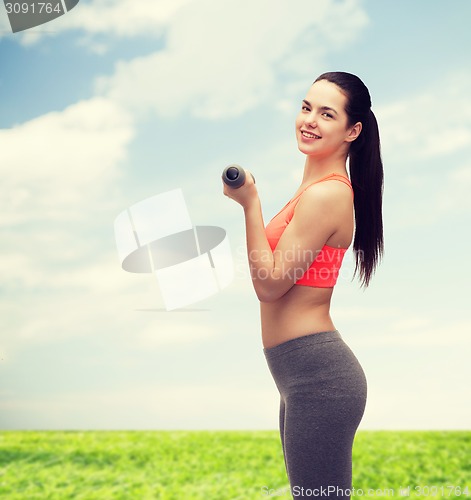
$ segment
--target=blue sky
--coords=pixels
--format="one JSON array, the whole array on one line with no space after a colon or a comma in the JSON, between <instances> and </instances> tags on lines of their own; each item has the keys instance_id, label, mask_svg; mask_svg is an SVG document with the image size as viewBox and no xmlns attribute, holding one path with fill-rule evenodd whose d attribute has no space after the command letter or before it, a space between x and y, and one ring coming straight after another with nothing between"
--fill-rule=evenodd
<instances>
[{"instance_id":1,"label":"blue sky","mask_svg":"<svg viewBox=\"0 0 471 500\"><path fill-rule=\"evenodd\" d=\"M471 134L470 3L338 0L285 2L108 0L81 2L67 15L23 33L11 34L3 3L0 7L0 252L0 429L277 429L278 394L263 357L258 307L243 252L245 238L242 209L222 194L220 175L226 165L237 162L255 173L266 223L285 204L300 184L305 158L296 148L293 121L310 84L323 71L340 70L357 73L369 87L381 132L385 177L384 210L385 258L367 291L352 283L353 261L349 250L332 302L332 320L364 367L370 391L361 429L469 429L471 410L469 387L471 334L468 302L471 274L467 265L470 246ZM194 225L222 226L228 233L237 272L231 286L183 311L165 312L157 281L150 276L127 273L120 268L113 232L114 218L129 206L148 197L181 187Z\"/></svg>"}]
</instances>

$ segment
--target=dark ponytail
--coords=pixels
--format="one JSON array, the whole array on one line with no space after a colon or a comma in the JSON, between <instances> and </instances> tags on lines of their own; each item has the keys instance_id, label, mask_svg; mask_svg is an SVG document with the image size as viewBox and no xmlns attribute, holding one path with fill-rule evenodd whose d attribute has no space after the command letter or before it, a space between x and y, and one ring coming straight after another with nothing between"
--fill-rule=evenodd
<instances>
[{"instance_id":1,"label":"dark ponytail","mask_svg":"<svg viewBox=\"0 0 471 500\"><path fill-rule=\"evenodd\" d=\"M351 143L349 154L349 165L350 177L354 193L355 223L355 234L353 247L356 263L354 278L358 270L361 286L367 287L376 268L384 252L382 212L383 182L383 168L380 150L380 139L378 125L371 107L371 101L368 89L358 77L349 73L339 72L331 72L319 76L315 81L326 80L337 85L347 98L346 112L351 126L358 122L362 122L362 130L358 138Z\"/></svg>"}]
</instances>

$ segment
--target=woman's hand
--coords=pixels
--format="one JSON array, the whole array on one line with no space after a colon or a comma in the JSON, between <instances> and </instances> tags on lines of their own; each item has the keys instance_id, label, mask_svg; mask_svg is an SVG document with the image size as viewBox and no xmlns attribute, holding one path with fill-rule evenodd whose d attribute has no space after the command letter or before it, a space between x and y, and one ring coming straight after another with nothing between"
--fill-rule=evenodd
<instances>
[{"instance_id":1,"label":"woman's hand","mask_svg":"<svg viewBox=\"0 0 471 500\"><path fill-rule=\"evenodd\" d=\"M232 188L223 182L224 188L223 192L225 196L227 196L235 201L241 205L245 210L252 204L258 200L258 192L255 183L251 174L248 170L245 170L246 176L245 182L241 187L237 188Z\"/></svg>"}]
</instances>

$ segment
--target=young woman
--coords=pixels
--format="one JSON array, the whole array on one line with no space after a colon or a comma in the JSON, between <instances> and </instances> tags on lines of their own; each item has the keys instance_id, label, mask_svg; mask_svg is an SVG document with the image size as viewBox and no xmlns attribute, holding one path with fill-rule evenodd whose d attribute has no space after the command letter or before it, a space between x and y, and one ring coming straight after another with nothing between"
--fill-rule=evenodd
<instances>
[{"instance_id":1,"label":"young woman","mask_svg":"<svg viewBox=\"0 0 471 500\"><path fill-rule=\"evenodd\" d=\"M367 384L362 367L335 327L329 312L331 298L344 254L352 242L356 264L354 277L358 270L361 285L367 287L383 253L382 199L383 187L383 173L378 126L372 110L369 91L357 76L342 72L324 73L317 78L308 91L295 122L298 149L306 155L303 179L296 193L280 212L264 227L260 202L254 182L249 171L244 185L236 190L224 185L224 194L242 205L245 216L247 249L252 280L261 308L262 341L268 366L280 393L279 426L287 474L293 496L305 496L308 491L318 498L349 498L352 485L352 449L354 437L366 406ZM347 157L349 161L349 176L347 172Z\"/></svg>"}]
</instances>

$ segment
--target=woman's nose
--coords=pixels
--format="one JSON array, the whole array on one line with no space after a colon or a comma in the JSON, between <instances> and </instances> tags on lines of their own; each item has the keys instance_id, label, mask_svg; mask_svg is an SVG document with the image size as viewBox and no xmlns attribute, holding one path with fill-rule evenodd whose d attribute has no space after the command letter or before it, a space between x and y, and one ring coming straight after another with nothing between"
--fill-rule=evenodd
<instances>
[{"instance_id":1,"label":"woman's nose","mask_svg":"<svg viewBox=\"0 0 471 500\"><path fill-rule=\"evenodd\" d=\"M312 112L305 116L305 124L310 126L313 127L315 126L316 121L315 114Z\"/></svg>"}]
</instances>

